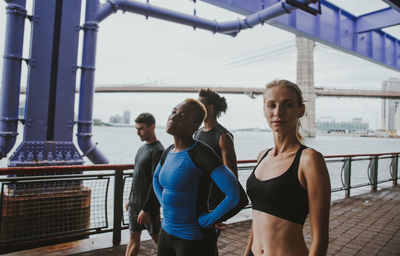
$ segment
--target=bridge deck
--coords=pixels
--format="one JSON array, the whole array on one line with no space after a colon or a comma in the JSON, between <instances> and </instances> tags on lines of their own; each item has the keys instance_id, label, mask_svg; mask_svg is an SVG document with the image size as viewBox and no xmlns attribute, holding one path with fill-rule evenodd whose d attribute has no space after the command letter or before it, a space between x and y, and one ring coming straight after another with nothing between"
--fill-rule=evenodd
<instances>
[{"instance_id":1,"label":"bridge deck","mask_svg":"<svg viewBox=\"0 0 400 256\"><path fill-rule=\"evenodd\" d=\"M357 196L333 202L331 210L330 223L330 242L328 251L328 255L360 255L364 256L373 255L389 256L400 255L400 184L399 186ZM109 248L104 247L111 246L110 237L106 239L104 238L93 238L78 242L69 243L16 253L8 254L13 256L26 255L72 255L87 256L124 255L125 244ZM250 226L250 220L229 224L227 230L222 233L218 243L220 255L242 255L246 244ZM140 255L156 255L152 241L143 241ZM310 230L308 220L304 229L307 243L310 244ZM87 252L81 252L84 250L92 250Z\"/></svg>"},{"instance_id":2,"label":"bridge deck","mask_svg":"<svg viewBox=\"0 0 400 256\"><path fill-rule=\"evenodd\" d=\"M95 87L95 92L98 93L170 93L197 93L203 87L193 86L187 86L183 85L179 86L150 86L128 85L123 86L105 86ZM345 89L326 88L316 87L314 89L316 96L323 97L352 97L371 98L394 99L400 99L400 91L365 90ZM254 88L256 87L227 87L213 86L212 88L215 92L230 94L245 94L252 97L263 94L264 87ZM21 88L21 94L26 94L26 88Z\"/></svg>"}]
</instances>

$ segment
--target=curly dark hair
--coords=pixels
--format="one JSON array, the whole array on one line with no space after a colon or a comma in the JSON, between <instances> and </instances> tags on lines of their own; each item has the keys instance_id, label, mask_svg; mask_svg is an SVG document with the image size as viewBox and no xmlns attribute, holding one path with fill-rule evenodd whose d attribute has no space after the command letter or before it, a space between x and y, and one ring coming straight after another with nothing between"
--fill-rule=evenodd
<instances>
[{"instance_id":1,"label":"curly dark hair","mask_svg":"<svg viewBox=\"0 0 400 256\"><path fill-rule=\"evenodd\" d=\"M206 105L210 105L210 104L214 106L215 113L218 118L221 114L226 112L227 108L226 98L224 97L222 97L211 89L209 88L206 89L202 88L199 92L199 97L204 97L206 101Z\"/></svg>"}]
</instances>

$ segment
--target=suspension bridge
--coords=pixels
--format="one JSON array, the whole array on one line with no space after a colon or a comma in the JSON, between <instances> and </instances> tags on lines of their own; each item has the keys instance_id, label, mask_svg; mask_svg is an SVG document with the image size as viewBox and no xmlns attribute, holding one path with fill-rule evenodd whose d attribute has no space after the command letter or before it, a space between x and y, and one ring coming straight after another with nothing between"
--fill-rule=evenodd
<instances>
[{"instance_id":1,"label":"suspension bridge","mask_svg":"<svg viewBox=\"0 0 400 256\"><path fill-rule=\"evenodd\" d=\"M171 86L167 85L159 86L125 85L120 85L116 86L99 86L95 88L95 93L197 93L200 88L212 88L215 92L230 94L245 94L254 97L263 93L263 88L257 87L239 87L205 86ZM319 97L348 97L371 98L394 99L400 99L400 91L369 90L345 89L329 88L315 87L314 90L315 95ZM26 93L23 88L20 93Z\"/></svg>"}]
</instances>

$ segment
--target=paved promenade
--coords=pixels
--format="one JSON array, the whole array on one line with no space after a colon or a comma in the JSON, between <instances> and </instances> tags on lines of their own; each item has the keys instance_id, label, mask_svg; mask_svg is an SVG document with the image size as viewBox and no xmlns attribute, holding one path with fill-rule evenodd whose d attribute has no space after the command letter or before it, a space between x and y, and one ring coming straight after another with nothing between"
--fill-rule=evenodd
<instances>
[{"instance_id":1,"label":"paved promenade","mask_svg":"<svg viewBox=\"0 0 400 256\"><path fill-rule=\"evenodd\" d=\"M391 256L400 256L400 186L396 186L398 187L385 189L375 192L336 201L332 204L330 220L330 242L328 251L328 255L343 256L353 255L366 256L372 255ZM220 254L224 256L233 255L242 255L246 245L251 222L250 220L246 220L228 225L227 230L222 232L218 245ZM124 255L126 244L106 249L93 250L96 246L94 240L85 247L88 249L92 243L92 252L79 252L79 247L66 245L64 246L52 246L27 252L14 253L8 255L68 255L91 256L103 256ZM151 256L156 255L152 241L144 241L139 255ZM311 240L310 230L308 221L307 220L304 230L307 243L309 244Z\"/></svg>"}]
</instances>

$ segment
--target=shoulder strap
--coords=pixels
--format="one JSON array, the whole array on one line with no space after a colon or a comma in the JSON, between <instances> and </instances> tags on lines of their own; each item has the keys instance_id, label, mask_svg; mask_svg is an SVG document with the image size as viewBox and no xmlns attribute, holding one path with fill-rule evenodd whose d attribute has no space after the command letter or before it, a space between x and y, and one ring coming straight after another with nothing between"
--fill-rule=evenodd
<instances>
[{"instance_id":1,"label":"shoulder strap","mask_svg":"<svg viewBox=\"0 0 400 256\"><path fill-rule=\"evenodd\" d=\"M165 150L164 151L161 156L160 161L160 162L161 167L164 163L169 151L170 151L173 146L173 144L171 145Z\"/></svg>"},{"instance_id":2,"label":"shoulder strap","mask_svg":"<svg viewBox=\"0 0 400 256\"><path fill-rule=\"evenodd\" d=\"M259 162L260 163L268 154L273 148L271 148L267 150L261 158Z\"/></svg>"},{"instance_id":3,"label":"shoulder strap","mask_svg":"<svg viewBox=\"0 0 400 256\"><path fill-rule=\"evenodd\" d=\"M269 148L271 149L268 149L257 163L253 170L253 174L255 170L261 162L268 154L273 148Z\"/></svg>"},{"instance_id":4,"label":"shoulder strap","mask_svg":"<svg viewBox=\"0 0 400 256\"><path fill-rule=\"evenodd\" d=\"M302 151L308 147L306 146L302 144L301 143L300 147L297 152L293 163L293 166L297 172L299 164Z\"/></svg>"}]
</instances>

